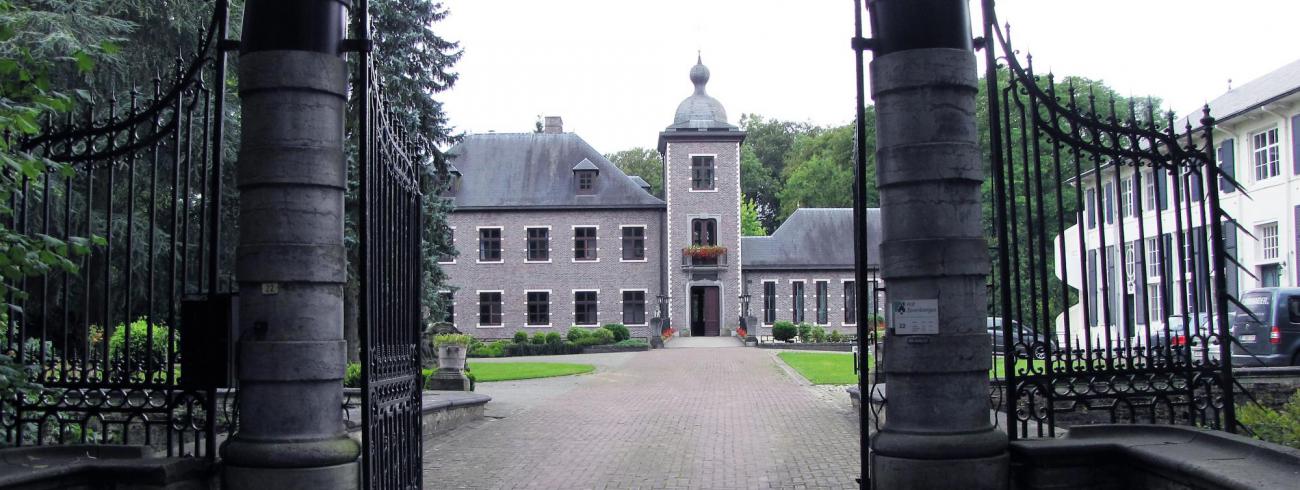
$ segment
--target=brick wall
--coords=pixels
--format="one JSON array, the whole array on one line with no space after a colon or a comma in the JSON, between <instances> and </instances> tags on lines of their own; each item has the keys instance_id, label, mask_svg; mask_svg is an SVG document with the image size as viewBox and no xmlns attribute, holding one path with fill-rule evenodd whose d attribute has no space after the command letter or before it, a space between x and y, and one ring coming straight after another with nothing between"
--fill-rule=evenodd
<instances>
[{"instance_id":1,"label":"brick wall","mask_svg":"<svg viewBox=\"0 0 1300 490\"><path fill-rule=\"evenodd\" d=\"M719 286L720 302L720 333L726 336L726 330L737 327L740 314L740 266L743 252L740 247L740 213L739 142L705 142L689 140L669 142L666 146L668 223L670 229L668 239L668 283L670 288L671 316L674 326L683 335L690 335L690 286ZM717 218L717 245L728 248L728 267L717 274L716 282L695 280L682 270L681 250L691 245L691 221L695 218ZM691 159L692 155L711 155L715 157L715 191L691 191Z\"/></svg>"},{"instance_id":2,"label":"brick wall","mask_svg":"<svg viewBox=\"0 0 1300 490\"><path fill-rule=\"evenodd\" d=\"M574 290L598 290L598 324L622 323L622 289L646 290L646 322L655 314L655 297L659 294L660 240L660 209L635 210L459 211L451 213L448 224L454 228L454 244L459 253L454 262L440 264L449 276L448 284L457 289L453 297L456 328L481 339L510 338L516 330L566 333L574 321ZM572 228L576 226L594 226L598 227L597 262L574 262ZM526 290L550 290L550 327L526 326ZM478 263L478 227L502 227L502 263ZM478 291L502 291L502 327L478 327ZM645 261L631 262L622 260L622 232L620 227L626 225L645 225ZM530 227L550 227L550 262L526 262L527 239L526 230ZM648 326L628 325L634 336L648 336Z\"/></svg>"},{"instance_id":3,"label":"brick wall","mask_svg":"<svg viewBox=\"0 0 1300 490\"><path fill-rule=\"evenodd\" d=\"M828 284L828 323L823 325L829 331L833 329L848 334L856 333L856 323L845 323L845 307L844 281L854 281L854 272L851 268L838 270L814 270L780 271L756 270L745 272L745 279L749 286L750 302L749 314L758 319L759 329L751 333L755 335L771 335L771 324L764 324L764 282L776 282L776 321L793 321L794 308L793 281L804 281L804 318L807 323L817 325L816 308L816 283L825 280ZM858 290L865 291L866 287Z\"/></svg>"}]
</instances>

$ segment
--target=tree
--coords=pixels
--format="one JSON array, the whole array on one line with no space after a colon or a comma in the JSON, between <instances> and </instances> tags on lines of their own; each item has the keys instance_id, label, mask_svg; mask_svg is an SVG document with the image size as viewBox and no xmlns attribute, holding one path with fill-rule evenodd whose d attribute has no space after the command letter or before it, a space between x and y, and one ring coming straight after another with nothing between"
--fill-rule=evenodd
<instances>
[{"instance_id":1,"label":"tree","mask_svg":"<svg viewBox=\"0 0 1300 490\"><path fill-rule=\"evenodd\" d=\"M769 232L781 223L777 216L781 207L778 196L782 186L776 177L783 175L789 152L799 136L814 131L815 127L809 124L765 118L756 114L742 114L739 125L746 133L746 139L742 147L742 192L755 202L761 222Z\"/></svg>"},{"instance_id":2,"label":"tree","mask_svg":"<svg viewBox=\"0 0 1300 490\"><path fill-rule=\"evenodd\" d=\"M651 185L651 194L663 198L663 166L662 159L656 150L647 148L633 148L604 156L626 174L640 177Z\"/></svg>"},{"instance_id":3,"label":"tree","mask_svg":"<svg viewBox=\"0 0 1300 490\"><path fill-rule=\"evenodd\" d=\"M766 236L767 232L763 227L758 217L757 207L753 201L746 197L742 197L741 214L741 232L742 236Z\"/></svg>"}]
</instances>

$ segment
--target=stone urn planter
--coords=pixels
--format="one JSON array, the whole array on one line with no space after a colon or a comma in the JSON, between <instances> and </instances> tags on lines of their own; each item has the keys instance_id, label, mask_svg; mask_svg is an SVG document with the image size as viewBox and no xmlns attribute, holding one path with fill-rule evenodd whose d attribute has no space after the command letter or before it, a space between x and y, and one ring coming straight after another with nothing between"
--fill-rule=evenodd
<instances>
[{"instance_id":1,"label":"stone urn planter","mask_svg":"<svg viewBox=\"0 0 1300 490\"><path fill-rule=\"evenodd\" d=\"M435 352L438 358L438 369L426 382L425 389L436 390L471 391L472 387L469 378L464 373L467 352L470 339L469 335L455 334L441 334L434 337Z\"/></svg>"}]
</instances>

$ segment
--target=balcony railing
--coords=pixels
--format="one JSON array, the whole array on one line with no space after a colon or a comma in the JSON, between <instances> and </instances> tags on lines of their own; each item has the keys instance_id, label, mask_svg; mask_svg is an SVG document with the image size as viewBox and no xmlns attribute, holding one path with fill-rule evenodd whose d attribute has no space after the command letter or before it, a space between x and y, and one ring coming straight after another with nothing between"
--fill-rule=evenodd
<instances>
[{"instance_id":1,"label":"balcony railing","mask_svg":"<svg viewBox=\"0 0 1300 490\"><path fill-rule=\"evenodd\" d=\"M713 250L703 250L698 247L690 247L682 250L682 269L685 271L700 271L723 270L728 269L728 254L726 248L716 247L709 247Z\"/></svg>"}]
</instances>

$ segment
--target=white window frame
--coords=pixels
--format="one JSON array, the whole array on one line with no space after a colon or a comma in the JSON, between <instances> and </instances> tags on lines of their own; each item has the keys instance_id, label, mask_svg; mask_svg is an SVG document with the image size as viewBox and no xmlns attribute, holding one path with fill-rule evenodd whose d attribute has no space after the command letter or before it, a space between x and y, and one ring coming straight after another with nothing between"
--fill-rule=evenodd
<instances>
[{"instance_id":1,"label":"white window frame","mask_svg":"<svg viewBox=\"0 0 1300 490\"><path fill-rule=\"evenodd\" d=\"M826 327L832 325L831 315L830 300L831 300L830 287L831 282L830 279L813 279L814 291L814 318L813 325ZM826 323L819 323L817 316L819 312L817 305L817 300L818 296L817 291L817 283L826 283Z\"/></svg>"},{"instance_id":2,"label":"white window frame","mask_svg":"<svg viewBox=\"0 0 1300 490\"><path fill-rule=\"evenodd\" d=\"M714 193L719 192L718 154L714 153L689 153L686 167L688 174L686 179L688 192L695 193ZM713 168L712 189L694 189L694 181L692 172L693 170L691 166L695 156L707 156L713 158Z\"/></svg>"},{"instance_id":3,"label":"white window frame","mask_svg":"<svg viewBox=\"0 0 1300 490\"><path fill-rule=\"evenodd\" d=\"M524 249L524 263L537 264L552 263L554 255L553 249L554 233L551 225L528 225L524 227L525 248ZM529 260L528 251L528 244L529 238L528 233L530 229L541 229L543 228L548 230L547 247L547 255L548 259L543 261L535 260Z\"/></svg>"},{"instance_id":4,"label":"white window frame","mask_svg":"<svg viewBox=\"0 0 1300 490\"><path fill-rule=\"evenodd\" d=\"M500 226L477 226L475 229L476 233L475 235L476 253L475 260L477 264L501 264L505 262L506 253L504 227ZM485 261L481 260L482 256L482 241L481 230L486 229L494 229L498 230L500 235L499 239L500 255L500 259L495 261Z\"/></svg>"},{"instance_id":5,"label":"white window frame","mask_svg":"<svg viewBox=\"0 0 1300 490\"><path fill-rule=\"evenodd\" d=\"M856 312L855 318L855 322L849 323L844 320L846 310L844 307L847 301L847 290L846 283L855 283L855 294L861 294L860 289L855 280L857 279L841 278L841 307L840 309L841 325L845 327L857 326L857 320L861 315L860 311Z\"/></svg>"},{"instance_id":6,"label":"white window frame","mask_svg":"<svg viewBox=\"0 0 1300 490\"><path fill-rule=\"evenodd\" d=\"M554 302L554 295L551 289L524 289L524 328L551 328L554 323L554 310L553 306ZM548 313L547 317L548 323L544 325L534 325L529 323L528 313L528 293L543 292L548 294L547 299Z\"/></svg>"},{"instance_id":7,"label":"white window frame","mask_svg":"<svg viewBox=\"0 0 1300 490\"><path fill-rule=\"evenodd\" d=\"M1159 248L1161 239L1158 237L1150 237L1145 239L1145 244L1147 257L1146 264L1147 269L1146 274L1149 278L1158 279L1162 274L1162 264L1160 260Z\"/></svg>"},{"instance_id":8,"label":"white window frame","mask_svg":"<svg viewBox=\"0 0 1300 490\"><path fill-rule=\"evenodd\" d=\"M773 279L765 279L761 281L763 289L760 297L764 300L762 308L763 318L760 324L767 326L772 326L778 321L779 315L779 280ZM766 307L766 284L773 284L772 305L773 318L771 322L767 322Z\"/></svg>"},{"instance_id":9,"label":"white window frame","mask_svg":"<svg viewBox=\"0 0 1300 490\"><path fill-rule=\"evenodd\" d=\"M573 325L583 327L600 327L600 303L601 295L599 289L573 289L571 295L571 310L573 313ZM576 309L576 295L580 292L593 292L597 294L596 305L596 322L589 324L581 324L577 322Z\"/></svg>"},{"instance_id":10,"label":"white window frame","mask_svg":"<svg viewBox=\"0 0 1300 490\"><path fill-rule=\"evenodd\" d=\"M491 329L500 329L505 327L505 297L504 290L475 290L475 320L476 328ZM497 325L485 325L481 324L481 293L499 293L501 296L501 324Z\"/></svg>"},{"instance_id":11,"label":"white window frame","mask_svg":"<svg viewBox=\"0 0 1300 490\"><path fill-rule=\"evenodd\" d=\"M620 252L619 256L620 262L629 263L644 263L648 262L650 248L646 245L648 241L648 226L644 224L630 224L626 225L619 225L619 238ZM623 245L624 231L627 228L642 228L643 256L645 258L637 260L636 259L630 260L623 259L624 253ZM598 258L599 261L599 253Z\"/></svg>"},{"instance_id":12,"label":"white window frame","mask_svg":"<svg viewBox=\"0 0 1300 490\"><path fill-rule=\"evenodd\" d=\"M1137 279L1136 281L1137 253L1137 248L1134 242L1128 242L1124 244L1124 269L1126 282L1125 289L1128 294L1135 294Z\"/></svg>"},{"instance_id":13,"label":"white window frame","mask_svg":"<svg viewBox=\"0 0 1300 490\"><path fill-rule=\"evenodd\" d=\"M650 314L649 301L650 297L647 289L641 289L634 288L630 289L619 289L618 303L620 316L620 321L623 320L623 298L625 292L639 292L643 293L643 317L645 321L644 323L632 324L624 323L625 326L647 326L650 318ZM597 303L599 306L599 295L598 293Z\"/></svg>"},{"instance_id":14,"label":"white window frame","mask_svg":"<svg viewBox=\"0 0 1300 490\"><path fill-rule=\"evenodd\" d=\"M1156 172L1147 172L1143 178L1146 206L1143 212L1147 213L1156 211L1158 207L1156 192L1157 192Z\"/></svg>"},{"instance_id":15,"label":"white window frame","mask_svg":"<svg viewBox=\"0 0 1300 490\"><path fill-rule=\"evenodd\" d=\"M580 260L575 257L575 252L574 247L569 247L570 257L572 263L600 263L602 256L600 252L600 229L599 225L589 224L581 224L579 225L571 225L571 232L569 235L569 243L573 244L576 239L576 228L593 228L596 230L595 241L596 258L593 260Z\"/></svg>"},{"instance_id":16,"label":"white window frame","mask_svg":"<svg viewBox=\"0 0 1300 490\"><path fill-rule=\"evenodd\" d=\"M791 295L791 301L790 310L792 313L791 322L797 325L800 323L806 323L807 304L807 280L803 279L789 279ZM803 287L801 297L803 301L801 312L802 319L796 320L794 316L794 308L797 299L793 292L793 283L801 283Z\"/></svg>"},{"instance_id":17,"label":"white window frame","mask_svg":"<svg viewBox=\"0 0 1300 490\"><path fill-rule=\"evenodd\" d=\"M1276 126L1271 127L1251 134L1252 176L1257 183L1277 177L1281 175L1280 140L1279 128ZM1259 146L1262 138L1263 146Z\"/></svg>"},{"instance_id":18,"label":"white window frame","mask_svg":"<svg viewBox=\"0 0 1300 490\"><path fill-rule=\"evenodd\" d=\"M1162 300L1160 293L1160 284L1149 284L1147 287L1147 298L1146 296L1149 318L1153 321L1163 321L1164 315Z\"/></svg>"},{"instance_id":19,"label":"white window frame","mask_svg":"<svg viewBox=\"0 0 1300 490\"><path fill-rule=\"evenodd\" d=\"M1274 222L1264 223L1258 226L1260 249L1260 258L1259 263L1274 263L1279 261L1280 255L1279 223L1275 221ZM1270 229L1272 233L1269 233Z\"/></svg>"},{"instance_id":20,"label":"white window frame","mask_svg":"<svg viewBox=\"0 0 1300 490\"><path fill-rule=\"evenodd\" d=\"M1133 178L1121 178L1120 201L1119 217L1121 221L1126 217L1132 215L1134 210L1133 203L1134 205Z\"/></svg>"}]
</instances>

